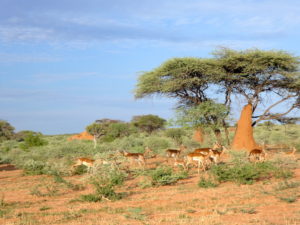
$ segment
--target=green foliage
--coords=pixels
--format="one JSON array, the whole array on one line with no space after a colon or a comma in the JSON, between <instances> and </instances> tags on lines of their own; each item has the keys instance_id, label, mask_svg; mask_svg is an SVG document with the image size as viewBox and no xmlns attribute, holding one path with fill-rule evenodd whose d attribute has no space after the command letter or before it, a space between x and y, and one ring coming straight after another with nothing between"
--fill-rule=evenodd
<instances>
[{"instance_id":1,"label":"green foliage","mask_svg":"<svg viewBox=\"0 0 300 225\"><path fill-rule=\"evenodd\" d=\"M106 134L108 130L108 128L110 124L110 123L105 122L107 123L93 123L89 125L86 127L86 131L90 134L96 136L98 138Z\"/></svg>"},{"instance_id":2,"label":"green foliage","mask_svg":"<svg viewBox=\"0 0 300 225\"><path fill-rule=\"evenodd\" d=\"M179 104L185 106L195 106L211 100L210 93L217 93L223 101L222 104L229 106L235 94L242 95L250 104L255 105L263 102L265 93L280 93L282 102L289 100L290 106L285 109L291 110L300 106L299 100L300 88L300 77L298 71L300 63L299 57L296 57L289 53L282 51L268 51L256 49L250 49L241 51L237 51L226 48L221 48L213 53L213 58L176 58L168 60L158 67L148 72L143 73L138 79L137 87L135 93L135 98L142 98L156 94L177 99ZM268 109L265 114L258 118L254 123L264 120L280 117L280 114L272 114ZM206 119L204 122L217 126L218 122L213 119L211 121ZM271 108L276 105L272 101ZM194 120L199 118L194 116ZM269 106L263 105L267 108Z\"/></svg>"},{"instance_id":3,"label":"green foliage","mask_svg":"<svg viewBox=\"0 0 300 225\"><path fill-rule=\"evenodd\" d=\"M108 127L104 137L103 136L102 141L111 142L116 139L131 135L132 134L137 132L137 129L129 123L118 122L116 123L111 123Z\"/></svg>"},{"instance_id":4,"label":"green foliage","mask_svg":"<svg viewBox=\"0 0 300 225\"><path fill-rule=\"evenodd\" d=\"M89 201L93 202L100 201L104 199L114 200L118 200L122 198L124 196L120 193L116 193L115 190L115 186L122 185L126 177L126 174L118 170L114 169L106 169L103 167L100 174L97 174L92 177L91 178L91 183L94 187L95 189L95 193L81 196L81 200L85 201Z\"/></svg>"},{"instance_id":5,"label":"green foliage","mask_svg":"<svg viewBox=\"0 0 300 225\"><path fill-rule=\"evenodd\" d=\"M228 109L225 105L216 103L212 101L207 101L195 106L186 107L182 107L176 110L176 118L174 122L177 126L178 125L186 127L195 127L193 128L202 127L211 127L212 129L216 129L222 127L224 119L228 116Z\"/></svg>"},{"instance_id":6,"label":"green foliage","mask_svg":"<svg viewBox=\"0 0 300 225\"><path fill-rule=\"evenodd\" d=\"M21 149L26 150L32 147L41 146L48 144L48 142L42 138L42 135L37 133L29 133L25 136L24 141L24 142L19 145Z\"/></svg>"},{"instance_id":7,"label":"green foliage","mask_svg":"<svg viewBox=\"0 0 300 225\"><path fill-rule=\"evenodd\" d=\"M153 131L158 130L164 128L164 126L166 122L167 121L155 115L153 115L149 114L151 115L134 116L131 122L135 126L140 130L144 132L152 133Z\"/></svg>"},{"instance_id":8,"label":"green foliage","mask_svg":"<svg viewBox=\"0 0 300 225\"><path fill-rule=\"evenodd\" d=\"M188 176L187 172L183 171L178 173L174 173L171 167L159 167L152 171L151 170L150 177L151 175L153 185L159 186L164 185L170 185L176 183L178 180L187 178Z\"/></svg>"},{"instance_id":9,"label":"green foliage","mask_svg":"<svg viewBox=\"0 0 300 225\"><path fill-rule=\"evenodd\" d=\"M8 140L13 138L14 136L14 129L16 129L12 126L6 121L2 120L0 120L0 142L4 140Z\"/></svg>"},{"instance_id":10,"label":"green foliage","mask_svg":"<svg viewBox=\"0 0 300 225\"><path fill-rule=\"evenodd\" d=\"M185 131L181 128L170 128L166 130L165 133L166 136L172 138L176 143L181 144L182 142L182 138L185 134Z\"/></svg>"},{"instance_id":11,"label":"green foliage","mask_svg":"<svg viewBox=\"0 0 300 225\"><path fill-rule=\"evenodd\" d=\"M218 186L218 182L217 184L212 178L209 178L201 177L198 183L198 186L202 188L213 188Z\"/></svg>"},{"instance_id":12,"label":"green foliage","mask_svg":"<svg viewBox=\"0 0 300 225\"><path fill-rule=\"evenodd\" d=\"M86 167L88 166L82 165L78 165L80 166L76 166L72 172L73 175L81 175L85 173L87 173L88 168Z\"/></svg>"},{"instance_id":13,"label":"green foliage","mask_svg":"<svg viewBox=\"0 0 300 225\"><path fill-rule=\"evenodd\" d=\"M97 202L101 201L101 196L99 196L95 194L88 194L84 195L81 195L80 198L81 201L90 202Z\"/></svg>"},{"instance_id":14,"label":"green foliage","mask_svg":"<svg viewBox=\"0 0 300 225\"><path fill-rule=\"evenodd\" d=\"M245 159L245 155L242 151L242 153L234 153L232 162L229 164L225 164L215 165L211 167L211 172L216 178L219 182L232 181L241 184L252 184L256 181L267 179L272 177L279 178L290 178L293 174L289 169L285 168L278 167L272 162L253 163L247 162L249 161Z\"/></svg>"},{"instance_id":15,"label":"green foliage","mask_svg":"<svg viewBox=\"0 0 300 225\"><path fill-rule=\"evenodd\" d=\"M23 166L24 174L27 175L36 175L47 174L50 172L47 170L47 166L44 162L32 160L29 160L25 162Z\"/></svg>"}]
</instances>

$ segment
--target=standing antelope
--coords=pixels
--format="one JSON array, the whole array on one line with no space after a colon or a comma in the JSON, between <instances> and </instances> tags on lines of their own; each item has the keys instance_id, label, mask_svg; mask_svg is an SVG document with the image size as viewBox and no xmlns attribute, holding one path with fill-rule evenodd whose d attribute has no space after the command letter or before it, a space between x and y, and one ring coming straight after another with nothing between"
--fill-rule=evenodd
<instances>
[{"instance_id":1,"label":"standing antelope","mask_svg":"<svg viewBox=\"0 0 300 225\"><path fill-rule=\"evenodd\" d=\"M123 155L124 156L130 160L130 164L133 164L133 162L137 162L139 165L144 167L146 163L145 161L144 154L140 153L130 153L124 150L121 152Z\"/></svg>"},{"instance_id":2,"label":"standing antelope","mask_svg":"<svg viewBox=\"0 0 300 225\"><path fill-rule=\"evenodd\" d=\"M189 153L186 157L187 162L186 165L188 169L189 164L193 164L194 161L197 161L198 163L197 168L198 166L198 175L200 172L200 165L202 166L202 170L204 170L205 172L206 166L206 160L208 160L212 154L212 151L208 151L210 152L206 155L205 155L201 153Z\"/></svg>"},{"instance_id":3,"label":"standing antelope","mask_svg":"<svg viewBox=\"0 0 300 225\"><path fill-rule=\"evenodd\" d=\"M166 157L169 158L178 158L182 150L183 151L187 149L187 147L183 145L181 145L179 150L175 149L167 149L166 152Z\"/></svg>"},{"instance_id":4,"label":"standing antelope","mask_svg":"<svg viewBox=\"0 0 300 225\"><path fill-rule=\"evenodd\" d=\"M295 147L293 147L291 152L286 152L284 153L288 156L294 157L295 158L296 157L295 154L297 150Z\"/></svg>"},{"instance_id":5,"label":"standing antelope","mask_svg":"<svg viewBox=\"0 0 300 225\"><path fill-rule=\"evenodd\" d=\"M215 150L222 147L223 146L217 143L216 142L212 148L199 148L194 150L194 153L200 153L206 155L211 151L209 150Z\"/></svg>"},{"instance_id":6,"label":"standing antelope","mask_svg":"<svg viewBox=\"0 0 300 225\"><path fill-rule=\"evenodd\" d=\"M264 147L261 149L255 149L251 150L248 156L248 158L251 163L251 161L258 162L256 161L260 162L263 162L265 160L267 153L265 151Z\"/></svg>"}]
</instances>

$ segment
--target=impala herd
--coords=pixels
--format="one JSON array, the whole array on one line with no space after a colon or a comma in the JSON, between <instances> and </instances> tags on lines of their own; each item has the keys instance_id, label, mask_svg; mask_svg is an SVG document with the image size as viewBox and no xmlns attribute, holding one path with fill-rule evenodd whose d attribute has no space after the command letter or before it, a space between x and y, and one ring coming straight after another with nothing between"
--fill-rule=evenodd
<instances>
[{"instance_id":1,"label":"impala herd","mask_svg":"<svg viewBox=\"0 0 300 225\"><path fill-rule=\"evenodd\" d=\"M218 143L215 143L212 148L197 148L192 152L187 154L182 158L180 158L180 154L188 149L186 146L182 145L177 149L169 149L165 150L166 156L166 160L168 163L170 159L174 159L174 167L182 166L184 170L188 170L191 164L197 166L198 174L200 173L200 169L205 171L210 164L218 164L222 155L227 149L226 147ZM118 154L123 156L128 159L131 165L137 163L141 167L145 168L146 164L145 156L151 154L148 158L152 158L156 157L153 151L147 146L144 153L131 153L124 150L118 152ZM116 165L120 164L115 161L112 163L108 161L100 159L96 160L91 159L87 158L77 158L73 168L81 165L85 165L89 172L93 168L95 164L105 165L107 164ZM267 154L265 150L265 145L260 149L254 149L249 152L248 157L248 161L257 163L265 161ZM283 153L289 156L295 157L296 148L294 146L291 152ZM112 153L110 156L111 157L115 156Z\"/></svg>"}]
</instances>

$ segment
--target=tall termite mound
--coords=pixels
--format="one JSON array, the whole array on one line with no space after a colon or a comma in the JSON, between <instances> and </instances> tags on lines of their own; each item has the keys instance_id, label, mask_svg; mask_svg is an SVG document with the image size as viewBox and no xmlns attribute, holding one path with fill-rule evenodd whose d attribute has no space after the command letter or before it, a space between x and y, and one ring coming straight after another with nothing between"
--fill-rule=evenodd
<instances>
[{"instance_id":1,"label":"tall termite mound","mask_svg":"<svg viewBox=\"0 0 300 225\"><path fill-rule=\"evenodd\" d=\"M251 104L247 104L243 109L240 117L232 144L232 149L236 150L240 150L247 149L245 150L251 151L252 149L259 148L259 147L256 143L253 136L252 119L252 106Z\"/></svg>"},{"instance_id":2,"label":"tall termite mound","mask_svg":"<svg viewBox=\"0 0 300 225\"><path fill-rule=\"evenodd\" d=\"M202 129L201 128L197 128L194 132L193 139L201 144L203 144L204 140L204 134Z\"/></svg>"}]
</instances>

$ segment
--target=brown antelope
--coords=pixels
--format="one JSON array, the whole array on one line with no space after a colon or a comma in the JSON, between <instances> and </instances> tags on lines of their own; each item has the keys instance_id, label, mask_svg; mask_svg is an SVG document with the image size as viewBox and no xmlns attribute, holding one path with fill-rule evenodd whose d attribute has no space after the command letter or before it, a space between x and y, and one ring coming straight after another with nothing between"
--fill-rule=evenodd
<instances>
[{"instance_id":1,"label":"brown antelope","mask_svg":"<svg viewBox=\"0 0 300 225\"><path fill-rule=\"evenodd\" d=\"M169 158L178 158L182 150L183 151L187 149L187 147L183 145L181 145L179 150L175 149L167 149L166 152L166 157Z\"/></svg>"},{"instance_id":2,"label":"brown antelope","mask_svg":"<svg viewBox=\"0 0 300 225\"><path fill-rule=\"evenodd\" d=\"M248 157L248 158L251 163L251 161L258 162L256 161L260 162L263 162L265 160L267 153L265 151L264 147L261 149L252 149L249 154Z\"/></svg>"},{"instance_id":3,"label":"brown antelope","mask_svg":"<svg viewBox=\"0 0 300 225\"><path fill-rule=\"evenodd\" d=\"M207 148L209 147L205 148L199 148L194 150L194 153L200 153L206 155L211 151L209 150L215 150L222 147L223 146L217 143L216 142L212 148Z\"/></svg>"},{"instance_id":4,"label":"brown antelope","mask_svg":"<svg viewBox=\"0 0 300 225\"><path fill-rule=\"evenodd\" d=\"M83 165L87 167L89 172L95 164L99 164L106 165L111 164L108 161L101 159L94 160L92 159L81 157L83 158L78 158L77 157L76 162L73 166L73 168L77 167L81 165Z\"/></svg>"},{"instance_id":5,"label":"brown antelope","mask_svg":"<svg viewBox=\"0 0 300 225\"><path fill-rule=\"evenodd\" d=\"M130 164L133 164L133 162L137 162L139 165L144 167L146 163L145 161L144 154L140 153L130 153L124 150L121 152L123 155L124 156L130 160Z\"/></svg>"},{"instance_id":6,"label":"brown antelope","mask_svg":"<svg viewBox=\"0 0 300 225\"><path fill-rule=\"evenodd\" d=\"M286 152L284 153L288 156L294 157L295 158L296 157L295 154L297 150L295 147L293 147L291 152Z\"/></svg>"},{"instance_id":7,"label":"brown antelope","mask_svg":"<svg viewBox=\"0 0 300 225\"><path fill-rule=\"evenodd\" d=\"M212 152L211 156L210 156L212 159L214 163L218 163L219 160L221 156L227 149L226 147L218 143L215 143L213 147L211 148L202 148L196 149L195 148L194 153L200 153L204 155L210 154L208 153L211 152ZM220 151L216 149L218 149L221 148L221 150Z\"/></svg>"},{"instance_id":8,"label":"brown antelope","mask_svg":"<svg viewBox=\"0 0 300 225\"><path fill-rule=\"evenodd\" d=\"M210 152L206 155L205 155L201 153L189 153L186 157L187 162L186 165L188 169L189 164L193 164L195 160L196 161L198 162L197 168L198 166L198 175L200 172L200 165L202 166L202 170L205 171L206 169L206 160L208 160L212 154L212 151L208 151Z\"/></svg>"}]
</instances>

